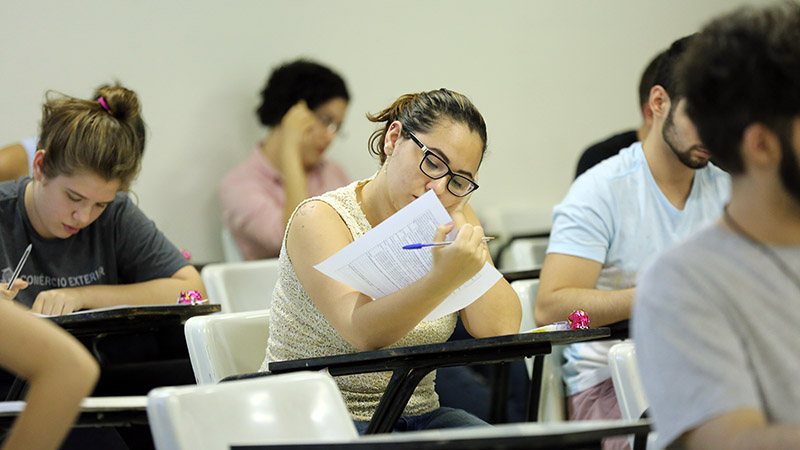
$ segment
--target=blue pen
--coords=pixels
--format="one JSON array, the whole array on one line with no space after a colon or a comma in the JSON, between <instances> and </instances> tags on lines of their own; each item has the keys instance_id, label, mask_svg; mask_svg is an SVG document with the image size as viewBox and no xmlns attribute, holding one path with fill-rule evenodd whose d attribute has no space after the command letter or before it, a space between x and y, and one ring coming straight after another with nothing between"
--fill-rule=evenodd
<instances>
[{"instance_id":1,"label":"blue pen","mask_svg":"<svg viewBox=\"0 0 800 450\"><path fill-rule=\"evenodd\" d=\"M454 241L446 241L448 242L428 243L417 243L413 244L405 245L401 248L406 250L419 249L429 247L434 247L450 245ZM496 238L492 237L485 237L481 239L484 242L488 242Z\"/></svg>"}]
</instances>

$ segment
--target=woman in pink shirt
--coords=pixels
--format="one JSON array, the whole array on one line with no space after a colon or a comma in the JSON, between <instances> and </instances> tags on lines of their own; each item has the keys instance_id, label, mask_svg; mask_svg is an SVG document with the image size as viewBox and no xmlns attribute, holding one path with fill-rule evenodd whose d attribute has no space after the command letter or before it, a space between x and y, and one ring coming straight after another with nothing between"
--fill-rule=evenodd
<instances>
[{"instance_id":1,"label":"woman in pink shirt","mask_svg":"<svg viewBox=\"0 0 800 450\"><path fill-rule=\"evenodd\" d=\"M327 67L305 60L298 60L282 65L273 71L262 93L262 103L257 112L261 123L270 128L266 138L258 143L250 157L226 175L220 187L223 224L230 230L246 260L277 257L280 251L286 223L297 205L306 198L324 193L347 184L349 180L341 167L321 157L341 127L349 100L349 95L343 79Z\"/></svg>"}]
</instances>

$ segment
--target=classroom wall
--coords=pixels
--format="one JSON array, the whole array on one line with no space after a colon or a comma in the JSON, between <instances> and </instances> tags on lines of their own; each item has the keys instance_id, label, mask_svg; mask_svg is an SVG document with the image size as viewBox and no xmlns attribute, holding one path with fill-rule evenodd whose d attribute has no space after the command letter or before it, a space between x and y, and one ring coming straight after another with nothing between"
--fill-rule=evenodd
<instances>
[{"instance_id":1,"label":"classroom wall","mask_svg":"<svg viewBox=\"0 0 800 450\"><path fill-rule=\"evenodd\" d=\"M744 2L725 0L678 0L654 2L637 0L505 1L459 0L408 0L401 2L366 0L241 0L227 1L85 0L78 1L0 1L0 115L0 143L9 143L36 133L44 91L51 89L86 98L101 83L118 80L139 93L150 134L142 172L133 188L141 207L177 246L191 251L195 262L221 261L218 185L222 176L250 153L256 142L266 134L254 115L259 93L272 66L302 55L331 65L347 79L352 98L342 134L329 149L329 157L341 163L353 179L371 176L379 164L367 154L367 139L373 128L363 114L380 110L403 93L445 87L467 94L481 110L488 124L489 153L480 172L480 189L470 200L480 216L500 207L527 210L531 229L548 228L552 207L560 201L570 185L578 156L588 144L639 123L637 87L641 69L654 54L675 39L697 30L709 18Z\"/></svg>"}]
</instances>

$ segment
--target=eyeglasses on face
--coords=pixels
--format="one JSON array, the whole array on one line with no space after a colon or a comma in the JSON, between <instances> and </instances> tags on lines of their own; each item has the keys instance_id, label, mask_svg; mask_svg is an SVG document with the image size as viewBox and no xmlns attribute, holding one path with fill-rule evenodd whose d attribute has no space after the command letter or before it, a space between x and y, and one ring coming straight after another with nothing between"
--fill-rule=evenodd
<instances>
[{"instance_id":1,"label":"eyeglasses on face","mask_svg":"<svg viewBox=\"0 0 800 450\"><path fill-rule=\"evenodd\" d=\"M435 153L428 148L407 128L403 127L404 130L409 136L423 152L423 157L419 167L423 174L432 179L439 179L449 175L450 178L446 186L449 192L458 197L463 197L478 189L478 184L474 181L462 175L453 172L445 161Z\"/></svg>"},{"instance_id":2,"label":"eyeglasses on face","mask_svg":"<svg viewBox=\"0 0 800 450\"><path fill-rule=\"evenodd\" d=\"M338 133L341 128L341 124L336 122L328 116L323 115L315 112L315 115L322 126L329 132L334 135Z\"/></svg>"}]
</instances>

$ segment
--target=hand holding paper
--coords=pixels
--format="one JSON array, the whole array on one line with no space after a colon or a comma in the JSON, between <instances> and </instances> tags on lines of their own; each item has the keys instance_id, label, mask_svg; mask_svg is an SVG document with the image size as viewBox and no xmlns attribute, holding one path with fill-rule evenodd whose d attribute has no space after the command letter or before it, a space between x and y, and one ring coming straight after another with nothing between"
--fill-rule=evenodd
<instances>
[{"instance_id":1,"label":"hand holding paper","mask_svg":"<svg viewBox=\"0 0 800 450\"><path fill-rule=\"evenodd\" d=\"M401 249L403 245L434 240L434 234L439 226L449 224L452 220L433 191L429 191L355 241L315 267L327 276L354 288L375 299L391 294L417 281L429 272L433 266L433 253L450 250L459 251L452 245L432 251L409 251ZM476 275L462 284L423 320L433 320L464 308L482 295L501 278L501 274L490 264L484 262ZM475 233L474 226L468 238L477 241L473 244L484 249L484 245L476 244L483 236L483 232ZM443 274L441 278L446 279L454 274ZM447 258L452 254L443 255Z\"/></svg>"}]
</instances>

